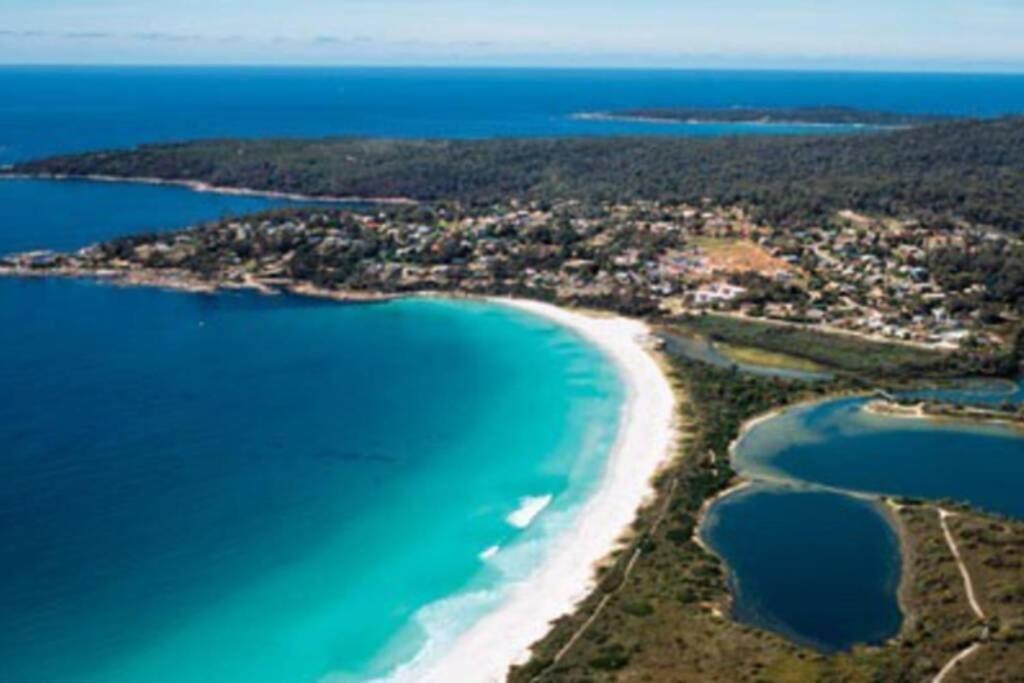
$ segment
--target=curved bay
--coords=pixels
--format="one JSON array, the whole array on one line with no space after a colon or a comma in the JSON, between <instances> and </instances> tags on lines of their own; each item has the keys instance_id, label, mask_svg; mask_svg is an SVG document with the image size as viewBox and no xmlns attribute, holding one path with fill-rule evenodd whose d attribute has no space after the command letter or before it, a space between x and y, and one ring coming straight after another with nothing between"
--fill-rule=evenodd
<instances>
[{"instance_id":1,"label":"curved bay","mask_svg":"<svg viewBox=\"0 0 1024 683\"><path fill-rule=\"evenodd\" d=\"M468 302L410 301L354 307L285 297L207 296L118 288L86 282L0 279L0 444L0 566L0 656L6 681L153 681L243 680L251 683L309 681L340 670L360 679L387 671L433 638L449 636L499 599L502 586L538 561L546 544L599 483L615 434L622 393L616 370L600 352L559 326L503 307ZM553 495L553 502L529 529L517 529L505 520L526 496ZM446 604L443 619L422 620L425 607L467 593L480 598ZM502 549L487 562L479 555L495 545Z\"/></svg>"}]
</instances>

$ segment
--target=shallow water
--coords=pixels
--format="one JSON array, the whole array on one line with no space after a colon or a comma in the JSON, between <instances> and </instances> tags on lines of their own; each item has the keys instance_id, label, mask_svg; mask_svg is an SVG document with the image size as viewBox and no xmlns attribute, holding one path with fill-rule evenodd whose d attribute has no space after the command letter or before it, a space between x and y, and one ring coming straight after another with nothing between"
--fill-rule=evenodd
<instances>
[{"instance_id":1,"label":"shallow water","mask_svg":"<svg viewBox=\"0 0 1024 683\"><path fill-rule=\"evenodd\" d=\"M250 683L312 681L331 673L348 673L355 681L386 672L430 642L440 646L501 599L502 587L530 571L598 482L614 436L623 393L615 370L602 355L569 331L513 310L492 305L427 301L351 306L248 295L201 296L112 287L83 282L0 279L0 443L0 567L0 654L4 681L161 681L245 680ZM553 497L543 509L530 499Z\"/></svg>"},{"instance_id":2,"label":"shallow water","mask_svg":"<svg viewBox=\"0 0 1024 683\"><path fill-rule=\"evenodd\" d=\"M0 678L13 683L176 680L312 681L329 672L354 681L385 672L431 641L438 647L501 598L499 585L529 572L599 478L622 396L615 373L595 351L564 330L514 312L465 304L420 301L361 308L246 296L211 297L114 288L81 282L0 280L0 514ZM574 113L640 107L850 105L882 110L988 116L1024 110L1020 76L730 72L344 69L3 68L0 75L0 163L53 154L204 137L362 135L405 137L469 137L584 135L750 135L849 132L802 126L690 125L581 120ZM0 183L0 253L38 248L72 249L128 233L171 228L281 204L277 202L141 186L8 180ZM874 519L861 509L851 514L868 530Z\"/></svg>"},{"instance_id":3,"label":"shallow water","mask_svg":"<svg viewBox=\"0 0 1024 683\"><path fill-rule=\"evenodd\" d=\"M973 405L987 407L1024 404L1024 379L1011 380L1007 379L979 379L964 379L945 383L929 388L919 390L899 392L902 397L919 400L933 400L964 405Z\"/></svg>"}]
</instances>

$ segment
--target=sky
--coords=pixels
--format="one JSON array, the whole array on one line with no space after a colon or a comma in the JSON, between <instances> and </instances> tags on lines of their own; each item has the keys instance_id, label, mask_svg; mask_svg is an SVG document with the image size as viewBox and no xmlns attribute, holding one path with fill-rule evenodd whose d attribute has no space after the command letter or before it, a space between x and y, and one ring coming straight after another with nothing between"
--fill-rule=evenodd
<instances>
[{"instance_id":1,"label":"sky","mask_svg":"<svg viewBox=\"0 0 1024 683\"><path fill-rule=\"evenodd\" d=\"M781 68L1024 72L1024 0L0 0L0 64L145 64L420 65Z\"/></svg>"}]
</instances>

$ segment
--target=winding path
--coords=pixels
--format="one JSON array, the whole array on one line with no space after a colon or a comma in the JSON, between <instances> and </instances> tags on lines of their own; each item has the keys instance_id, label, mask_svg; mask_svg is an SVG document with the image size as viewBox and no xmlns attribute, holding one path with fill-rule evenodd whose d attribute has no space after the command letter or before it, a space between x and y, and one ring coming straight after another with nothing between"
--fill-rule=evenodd
<instances>
[{"instance_id":1,"label":"winding path","mask_svg":"<svg viewBox=\"0 0 1024 683\"><path fill-rule=\"evenodd\" d=\"M558 664L568 653L596 620L613 597L620 592L625 585L642 552L638 544L626 565L621 579L616 587L604 595L592 614L588 618L572 635L565 645L557 652L552 661L531 679L531 683L538 681L554 666ZM670 505L677 486L677 480L673 477L661 510L651 526L648 533L653 534L659 527L667 516Z\"/></svg>"},{"instance_id":2,"label":"winding path","mask_svg":"<svg viewBox=\"0 0 1024 683\"><path fill-rule=\"evenodd\" d=\"M979 620L985 620L986 616L977 600L973 584L967 568L962 559L962 557L954 538L948 525L947 519L956 514L941 508L937 508L940 523L947 542L956 561L964 582L968 600L973 611Z\"/></svg>"},{"instance_id":3,"label":"winding path","mask_svg":"<svg viewBox=\"0 0 1024 683\"><path fill-rule=\"evenodd\" d=\"M932 683L939 683L944 680L946 676L952 672L961 662L976 652L981 646L981 642L976 642L959 653L944 666L936 676L932 679Z\"/></svg>"},{"instance_id":4,"label":"winding path","mask_svg":"<svg viewBox=\"0 0 1024 683\"><path fill-rule=\"evenodd\" d=\"M946 520L956 514L942 508L937 508L940 524L947 543L953 555L963 579L969 604L976 617L983 622L986 618L985 613L977 600L972 580ZM953 657L938 673L930 683L942 683L947 676L963 661L975 653L982 645L983 640L979 639Z\"/></svg>"}]
</instances>

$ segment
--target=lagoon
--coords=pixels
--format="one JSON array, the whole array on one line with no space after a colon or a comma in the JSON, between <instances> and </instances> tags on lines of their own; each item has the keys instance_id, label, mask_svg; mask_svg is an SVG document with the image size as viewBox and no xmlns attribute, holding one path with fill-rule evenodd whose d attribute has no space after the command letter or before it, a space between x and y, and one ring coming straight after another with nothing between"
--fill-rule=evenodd
<instances>
[{"instance_id":1,"label":"lagoon","mask_svg":"<svg viewBox=\"0 0 1024 683\"><path fill-rule=\"evenodd\" d=\"M732 462L740 475L756 482L745 490L722 499L712 507L701 533L732 570L736 617L825 651L845 650L858 643L877 643L897 634L901 621L898 602L900 551L895 532L877 502L846 494L850 492L965 502L989 512L1024 520L1024 437L1010 426L904 418L869 413L863 410L870 398L842 398L791 408L750 428L736 444Z\"/></svg>"},{"instance_id":2,"label":"lagoon","mask_svg":"<svg viewBox=\"0 0 1024 683\"><path fill-rule=\"evenodd\" d=\"M863 492L962 502L992 513L1024 520L1024 499L1018 493L1024 489L1024 439L1019 429L1001 425L919 419L870 414L863 409L868 399L848 398L795 408L774 419L758 424L745 435L736 449L735 464L740 472L757 477L795 479L801 482Z\"/></svg>"},{"instance_id":3,"label":"lagoon","mask_svg":"<svg viewBox=\"0 0 1024 683\"><path fill-rule=\"evenodd\" d=\"M713 507L704 525L703 534L717 552L727 559L735 604L734 617L742 621L779 632L793 640L826 651L845 650L858 643L882 643L897 632L902 621L897 596L901 566L898 536L877 504L828 491L802 491L759 484L727 497Z\"/></svg>"}]
</instances>

